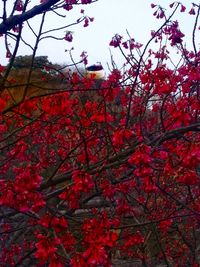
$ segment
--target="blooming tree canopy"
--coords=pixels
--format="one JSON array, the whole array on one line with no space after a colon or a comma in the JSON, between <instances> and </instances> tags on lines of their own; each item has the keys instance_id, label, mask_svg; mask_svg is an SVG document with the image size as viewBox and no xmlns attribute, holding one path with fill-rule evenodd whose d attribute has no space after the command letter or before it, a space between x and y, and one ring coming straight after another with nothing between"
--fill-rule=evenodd
<instances>
[{"instance_id":1,"label":"blooming tree canopy","mask_svg":"<svg viewBox=\"0 0 200 267\"><path fill-rule=\"evenodd\" d=\"M79 70L77 62L71 62L76 68L74 72L64 72L62 68L44 64L38 70L34 69L34 59L41 40L49 35L67 28L66 26L43 31L43 24L49 12L54 12L59 16L69 11L76 5L93 4L92 0L41 0L37 6L31 6L31 1L16 0L9 16L7 9L7 1L3 1L3 11L0 24L0 33L5 40L7 55L10 59L7 67L0 65L1 78L0 119L0 256L1 266L37 266L62 267L66 266L79 267L115 266L116 261L137 261L143 266L156 266L161 263L167 266L189 266L196 267L200 265L200 67L200 54L198 41L200 5L193 3L189 10L179 2L171 3L167 10L155 4L151 4L153 14L161 23L160 28L152 31L147 44L141 44L132 37L126 38L117 33L110 41L110 46L123 54L125 62L123 72L113 67L107 78L98 82L92 77L85 77ZM13 67L20 43L24 41L23 36L23 27L30 27L29 20L36 15L41 15L41 23L37 32L35 44L29 44L32 48L32 62L27 69L23 68L18 72ZM174 15L178 12L194 16L194 23L192 35L192 49L188 49L178 21L174 20ZM74 23L87 27L93 19L86 16L83 11L80 19ZM66 31L62 38L63 42L73 42L72 31ZM83 51L80 61L87 65L87 54ZM13 41L12 51L9 45L9 38Z\"/></svg>"}]
</instances>

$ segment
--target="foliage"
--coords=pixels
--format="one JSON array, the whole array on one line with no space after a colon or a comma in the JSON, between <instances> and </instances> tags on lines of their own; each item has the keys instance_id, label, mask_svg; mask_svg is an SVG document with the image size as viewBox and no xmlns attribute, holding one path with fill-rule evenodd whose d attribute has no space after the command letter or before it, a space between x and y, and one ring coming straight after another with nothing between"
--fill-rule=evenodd
<instances>
[{"instance_id":1,"label":"foliage","mask_svg":"<svg viewBox=\"0 0 200 267\"><path fill-rule=\"evenodd\" d=\"M28 68L32 67L33 69L37 68L41 68L40 69L46 66L50 66L53 64L48 60L48 56L36 56L33 61L33 64L32 61L32 55L28 55L24 56L19 56L15 57L15 59L12 66L14 68Z\"/></svg>"},{"instance_id":2,"label":"foliage","mask_svg":"<svg viewBox=\"0 0 200 267\"><path fill-rule=\"evenodd\" d=\"M155 266L162 263L168 266L200 266L200 226L199 222L200 212L200 175L199 171L200 161L200 53L195 42L200 6L194 4L188 14L196 17L193 32L193 50L189 51L184 44L184 35L173 17L176 12L188 11L181 3L170 4L171 15L167 16L166 10L152 3L154 14L163 24L158 30L153 32L148 43L144 46L131 38L126 41L118 34L113 37L110 44L121 51L126 60L125 71L113 69L106 79L96 88L94 80L86 78L75 72L63 81L64 87L50 88L43 94L28 95L28 89L31 83L32 68L28 72L22 99L9 105L11 88L17 87L16 81L8 85L10 70L14 61L13 56L6 70L2 68L3 78L1 99L0 148L1 152L0 161L0 210L1 214L0 259L2 266L66 266L81 267L112 266L113 259L125 259L139 260L143 266ZM78 1L67 0L63 6L69 11ZM23 1L16 1L15 9L21 12L24 6ZM178 64L173 64L174 49L179 52ZM158 45L153 48L148 46L154 41ZM79 1L84 5L92 1ZM43 6L51 1L41 1ZM52 1L56 8L57 1Z\"/></svg>"}]
</instances>

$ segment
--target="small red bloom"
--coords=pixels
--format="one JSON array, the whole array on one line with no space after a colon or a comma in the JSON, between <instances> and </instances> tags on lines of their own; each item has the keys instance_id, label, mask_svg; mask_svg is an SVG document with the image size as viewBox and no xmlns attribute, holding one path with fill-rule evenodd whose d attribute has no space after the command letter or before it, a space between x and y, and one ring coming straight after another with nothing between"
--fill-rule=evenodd
<instances>
[{"instance_id":1,"label":"small red bloom","mask_svg":"<svg viewBox=\"0 0 200 267\"><path fill-rule=\"evenodd\" d=\"M155 4L151 3L151 8L155 8L157 6Z\"/></svg>"},{"instance_id":2,"label":"small red bloom","mask_svg":"<svg viewBox=\"0 0 200 267\"><path fill-rule=\"evenodd\" d=\"M184 5L181 5L181 9L180 12L185 12L186 8Z\"/></svg>"},{"instance_id":3,"label":"small red bloom","mask_svg":"<svg viewBox=\"0 0 200 267\"><path fill-rule=\"evenodd\" d=\"M121 36L118 34L116 34L112 39L109 45L115 47L115 48L119 46L121 44L122 36Z\"/></svg>"},{"instance_id":4,"label":"small red bloom","mask_svg":"<svg viewBox=\"0 0 200 267\"><path fill-rule=\"evenodd\" d=\"M89 26L89 19L87 18L85 18L84 23L85 24L82 26L87 27Z\"/></svg>"},{"instance_id":5,"label":"small red bloom","mask_svg":"<svg viewBox=\"0 0 200 267\"><path fill-rule=\"evenodd\" d=\"M145 243L144 242L144 238L140 232L139 231L135 232L137 233L131 234L128 236L127 236L125 240L126 240L123 245L123 250L128 251L131 247Z\"/></svg>"},{"instance_id":6,"label":"small red bloom","mask_svg":"<svg viewBox=\"0 0 200 267\"><path fill-rule=\"evenodd\" d=\"M195 15L196 13L194 8L191 8L191 10L189 12L190 15Z\"/></svg>"},{"instance_id":7,"label":"small red bloom","mask_svg":"<svg viewBox=\"0 0 200 267\"><path fill-rule=\"evenodd\" d=\"M35 246L37 250L36 249L35 256L41 263L45 263L46 262L50 259L55 257L55 254L57 250L57 246L56 248L54 240L51 239L41 234L38 234L37 237L38 241Z\"/></svg>"},{"instance_id":8,"label":"small red bloom","mask_svg":"<svg viewBox=\"0 0 200 267\"><path fill-rule=\"evenodd\" d=\"M23 11L24 5L24 4L22 0L17 0L15 8L15 10L21 12L19 11Z\"/></svg>"},{"instance_id":9,"label":"small red bloom","mask_svg":"<svg viewBox=\"0 0 200 267\"><path fill-rule=\"evenodd\" d=\"M89 17L90 22L93 22L94 21L94 17Z\"/></svg>"},{"instance_id":10,"label":"small red bloom","mask_svg":"<svg viewBox=\"0 0 200 267\"><path fill-rule=\"evenodd\" d=\"M175 3L175 2L172 3L168 6L171 8L173 8L173 7Z\"/></svg>"},{"instance_id":11,"label":"small red bloom","mask_svg":"<svg viewBox=\"0 0 200 267\"><path fill-rule=\"evenodd\" d=\"M91 0L81 0L81 3L84 4L89 4L93 1Z\"/></svg>"},{"instance_id":12,"label":"small red bloom","mask_svg":"<svg viewBox=\"0 0 200 267\"><path fill-rule=\"evenodd\" d=\"M87 66L88 62L87 58L88 56L86 51L83 51L80 56L82 59L85 66L86 64Z\"/></svg>"},{"instance_id":13,"label":"small red bloom","mask_svg":"<svg viewBox=\"0 0 200 267\"><path fill-rule=\"evenodd\" d=\"M10 51L8 49L6 53L6 58L11 58L12 55Z\"/></svg>"},{"instance_id":14,"label":"small red bloom","mask_svg":"<svg viewBox=\"0 0 200 267\"><path fill-rule=\"evenodd\" d=\"M169 229L172 224L172 220L170 219L163 221L159 223L158 227L160 230L161 231L164 233L166 233Z\"/></svg>"},{"instance_id":15,"label":"small red bloom","mask_svg":"<svg viewBox=\"0 0 200 267\"><path fill-rule=\"evenodd\" d=\"M14 32L19 33L20 28L19 25L17 25L12 28L12 29Z\"/></svg>"},{"instance_id":16,"label":"small red bloom","mask_svg":"<svg viewBox=\"0 0 200 267\"><path fill-rule=\"evenodd\" d=\"M6 101L4 99L0 98L0 112L2 112L6 106Z\"/></svg>"},{"instance_id":17,"label":"small red bloom","mask_svg":"<svg viewBox=\"0 0 200 267\"><path fill-rule=\"evenodd\" d=\"M71 31L67 31L69 32L66 32L66 34L64 38L66 41L71 42L72 42L73 38L72 32Z\"/></svg>"}]
</instances>

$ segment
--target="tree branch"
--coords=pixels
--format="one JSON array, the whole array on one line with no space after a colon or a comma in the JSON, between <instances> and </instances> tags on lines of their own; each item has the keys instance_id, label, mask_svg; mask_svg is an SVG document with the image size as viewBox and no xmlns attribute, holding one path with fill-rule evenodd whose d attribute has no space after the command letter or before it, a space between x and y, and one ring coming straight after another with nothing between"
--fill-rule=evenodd
<instances>
[{"instance_id":1,"label":"tree branch","mask_svg":"<svg viewBox=\"0 0 200 267\"><path fill-rule=\"evenodd\" d=\"M46 11L52 7L50 6L52 6L59 2L61 0L47 0L46 2L39 5L35 6L31 9L30 10L19 15L11 16L9 17L0 24L0 34L4 34L15 26L29 19Z\"/></svg>"}]
</instances>

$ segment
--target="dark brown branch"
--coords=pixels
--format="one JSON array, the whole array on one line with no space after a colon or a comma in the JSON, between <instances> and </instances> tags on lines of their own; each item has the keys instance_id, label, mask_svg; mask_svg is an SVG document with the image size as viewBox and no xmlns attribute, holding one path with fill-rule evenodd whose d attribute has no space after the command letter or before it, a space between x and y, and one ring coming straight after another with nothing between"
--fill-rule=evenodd
<instances>
[{"instance_id":1,"label":"dark brown branch","mask_svg":"<svg viewBox=\"0 0 200 267\"><path fill-rule=\"evenodd\" d=\"M48 10L54 5L60 1L61 0L47 0L45 3L35 6L31 9L28 11L23 13L23 14L12 16L9 17L0 24L0 34L4 34L15 26L22 23L35 16L47 11Z\"/></svg>"},{"instance_id":2,"label":"dark brown branch","mask_svg":"<svg viewBox=\"0 0 200 267\"><path fill-rule=\"evenodd\" d=\"M183 127L172 130L165 133L164 136L160 137L156 138L158 139L153 140L153 144L154 142L158 145L159 145L168 140L175 138L179 138L181 134L182 135L183 135L188 132L199 132L200 130L200 122L199 122Z\"/></svg>"}]
</instances>

